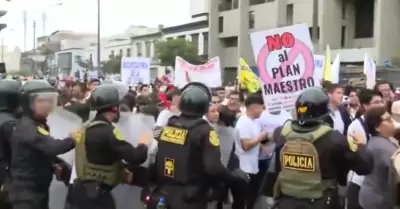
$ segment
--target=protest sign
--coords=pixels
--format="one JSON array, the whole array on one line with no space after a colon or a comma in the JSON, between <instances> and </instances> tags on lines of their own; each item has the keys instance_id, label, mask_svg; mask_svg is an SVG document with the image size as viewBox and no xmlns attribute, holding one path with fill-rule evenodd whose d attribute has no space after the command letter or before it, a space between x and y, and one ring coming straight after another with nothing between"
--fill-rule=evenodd
<instances>
[{"instance_id":1,"label":"protest sign","mask_svg":"<svg viewBox=\"0 0 400 209\"><path fill-rule=\"evenodd\" d=\"M150 71L151 63L150 58L142 57L125 57L121 59L121 81L129 85L135 85L139 83L148 84L150 83Z\"/></svg>"},{"instance_id":2,"label":"protest sign","mask_svg":"<svg viewBox=\"0 0 400 209\"><path fill-rule=\"evenodd\" d=\"M267 107L269 111L291 110L299 94L306 88L310 87L319 86L319 81L314 76L315 72L314 65L313 48L307 24L300 24L291 26L264 31L251 33L250 36L254 54L259 71L260 79L263 83L262 89Z\"/></svg>"},{"instance_id":3,"label":"protest sign","mask_svg":"<svg viewBox=\"0 0 400 209\"><path fill-rule=\"evenodd\" d=\"M373 89L375 85L376 81L376 64L372 58L366 53L365 52L364 61L364 73L366 77L366 87L369 89Z\"/></svg>"},{"instance_id":4,"label":"protest sign","mask_svg":"<svg viewBox=\"0 0 400 209\"><path fill-rule=\"evenodd\" d=\"M314 70L315 68L314 76L315 80L319 81L322 80L324 75L325 57L324 55L318 55L314 54Z\"/></svg>"},{"instance_id":5,"label":"protest sign","mask_svg":"<svg viewBox=\"0 0 400 209\"><path fill-rule=\"evenodd\" d=\"M217 87L222 86L221 74L220 65L220 61L219 57L215 57L211 59L207 63L200 65L194 65L186 61L180 57L176 57L175 69L174 76L174 85L180 88L184 86L190 82L200 82L210 87Z\"/></svg>"}]
</instances>

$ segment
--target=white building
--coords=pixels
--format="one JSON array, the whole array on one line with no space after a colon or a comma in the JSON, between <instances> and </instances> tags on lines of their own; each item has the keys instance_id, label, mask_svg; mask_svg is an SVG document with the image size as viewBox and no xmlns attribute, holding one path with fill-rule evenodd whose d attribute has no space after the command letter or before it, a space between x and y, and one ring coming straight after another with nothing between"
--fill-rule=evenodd
<instances>
[{"instance_id":1,"label":"white building","mask_svg":"<svg viewBox=\"0 0 400 209\"><path fill-rule=\"evenodd\" d=\"M120 56L125 57L136 56L132 52L132 48L133 44L131 38L131 37L137 35L139 36L144 34L153 33L159 30L155 28L150 28L142 26L131 26L126 29L123 33L104 38L101 39L100 48L100 61L103 62L109 60L110 56ZM86 53L85 54L85 59L89 60L92 59L95 63L97 59L97 41L93 41L95 42L90 43L88 47L85 48Z\"/></svg>"},{"instance_id":2,"label":"white building","mask_svg":"<svg viewBox=\"0 0 400 209\"><path fill-rule=\"evenodd\" d=\"M168 27L162 29L163 37L164 40L174 39L179 38L183 38L194 43L198 47L198 51L199 55L207 57L208 55L208 21L206 20L201 20L199 21L195 21L180 25Z\"/></svg>"},{"instance_id":3,"label":"white building","mask_svg":"<svg viewBox=\"0 0 400 209\"><path fill-rule=\"evenodd\" d=\"M21 62L20 64L21 56L21 50L17 47L16 47L13 49L9 49L7 46L0 46L1 52L0 53L2 53L0 58L1 58L0 62L4 62L5 63L7 72L13 72L21 70ZM1 47L3 48L2 50Z\"/></svg>"}]
</instances>

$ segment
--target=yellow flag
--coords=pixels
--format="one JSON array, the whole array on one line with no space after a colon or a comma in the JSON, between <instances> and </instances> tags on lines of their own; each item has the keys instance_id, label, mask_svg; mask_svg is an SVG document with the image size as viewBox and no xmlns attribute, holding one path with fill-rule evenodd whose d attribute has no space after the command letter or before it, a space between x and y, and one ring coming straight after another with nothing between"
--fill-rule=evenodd
<instances>
[{"instance_id":1,"label":"yellow flag","mask_svg":"<svg viewBox=\"0 0 400 209\"><path fill-rule=\"evenodd\" d=\"M324 80L328 81L332 81L331 70L331 51L329 45L327 45L325 52L325 58L324 75Z\"/></svg>"},{"instance_id":2,"label":"yellow flag","mask_svg":"<svg viewBox=\"0 0 400 209\"><path fill-rule=\"evenodd\" d=\"M240 58L240 62L239 81L241 86L245 88L251 93L257 92L260 88L260 84L258 78L252 71L246 62L243 58Z\"/></svg>"}]
</instances>

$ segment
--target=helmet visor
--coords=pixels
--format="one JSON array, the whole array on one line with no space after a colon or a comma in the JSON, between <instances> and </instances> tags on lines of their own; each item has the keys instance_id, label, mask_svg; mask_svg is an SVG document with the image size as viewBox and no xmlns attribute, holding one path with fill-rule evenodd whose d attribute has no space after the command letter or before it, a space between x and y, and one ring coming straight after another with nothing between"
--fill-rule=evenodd
<instances>
[{"instance_id":1,"label":"helmet visor","mask_svg":"<svg viewBox=\"0 0 400 209\"><path fill-rule=\"evenodd\" d=\"M31 104L31 108L35 114L39 115L46 116L52 112L56 107L57 105L58 93L54 92L42 92L40 93L35 93L31 95L31 99L30 104Z\"/></svg>"}]
</instances>

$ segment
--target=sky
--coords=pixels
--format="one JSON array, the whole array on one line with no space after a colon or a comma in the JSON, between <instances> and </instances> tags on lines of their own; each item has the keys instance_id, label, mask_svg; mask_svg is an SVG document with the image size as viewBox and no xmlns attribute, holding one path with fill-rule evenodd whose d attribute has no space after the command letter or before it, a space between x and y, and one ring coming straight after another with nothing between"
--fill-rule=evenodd
<instances>
[{"instance_id":1,"label":"sky","mask_svg":"<svg viewBox=\"0 0 400 209\"><path fill-rule=\"evenodd\" d=\"M5 8L8 12L6 16L0 18L0 23L5 23L9 26L0 33L0 37L2 37L6 46L13 48L17 46L24 51L24 35L23 12L25 9L27 13L27 50L33 49L33 22L36 21L36 37L47 35L57 30L71 30L79 32L97 33L97 0L13 0L9 3L4 0L0 0L0 9ZM156 27L160 24L167 26L178 25L190 21L190 0L101 0L101 36L104 37L122 33L130 25L139 25L151 27ZM45 13L47 21L43 28L43 13Z\"/></svg>"}]
</instances>

